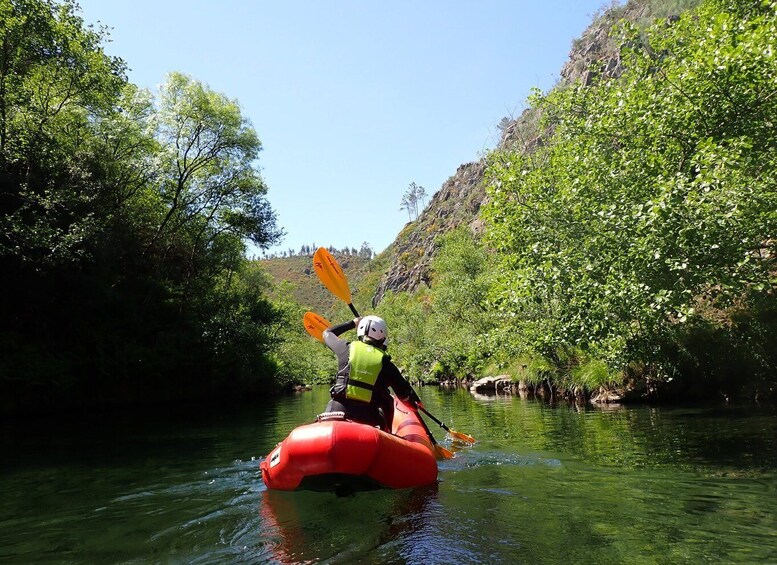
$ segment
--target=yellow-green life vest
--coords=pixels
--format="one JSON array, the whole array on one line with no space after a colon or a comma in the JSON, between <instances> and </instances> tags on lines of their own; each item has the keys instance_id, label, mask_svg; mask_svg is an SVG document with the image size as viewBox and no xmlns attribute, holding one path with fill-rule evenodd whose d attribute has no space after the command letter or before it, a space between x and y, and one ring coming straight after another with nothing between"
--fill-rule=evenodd
<instances>
[{"instance_id":1,"label":"yellow-green life vest","mask_svg":"<svg viewBox=\"0 0 777 565\"><path fill-rule=\"evenodd\" d=\"M349 351L349 363L350 367L346 390L346 398L369 403L372 399L375 382L382 368L384 352L374 346L358 341L350 342Z\"/></svg>"}]
</instances>

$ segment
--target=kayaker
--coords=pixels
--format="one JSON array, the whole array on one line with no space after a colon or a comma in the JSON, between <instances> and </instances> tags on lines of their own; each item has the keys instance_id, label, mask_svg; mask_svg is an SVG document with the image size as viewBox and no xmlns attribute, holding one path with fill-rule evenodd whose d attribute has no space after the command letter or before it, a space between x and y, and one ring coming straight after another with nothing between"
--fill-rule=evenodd
<instances>
[{"instance_id":1,"label":"kayaker","mask_svg":"<svg viewBox=\"0 0 777 565\"><path fill-rule=\"evenodd\" d=\"M388 389L391 388L399 399L414 406L420 399L386 352L387 338L387 326L384 320L374 315L362 316L347 322L327 328L323 333L323 341L337 356L338 370L334 386L330 390L331 399L326 408L326 413L342 411L348 419L376 426L386 431L390 431L393 419L394 404ZM348 342L337 337L355 327L357 331L357 341Z\"/></svg>"}]
</instances>

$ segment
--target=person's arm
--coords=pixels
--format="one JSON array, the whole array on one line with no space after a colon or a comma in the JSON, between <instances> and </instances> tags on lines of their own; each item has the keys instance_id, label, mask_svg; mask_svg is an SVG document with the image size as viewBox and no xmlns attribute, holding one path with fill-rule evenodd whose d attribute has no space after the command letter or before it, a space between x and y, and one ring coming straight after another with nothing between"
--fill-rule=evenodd
<instances>
[{"instance_id":1,"label":"person's arm","mask_svg":"<svg viewBox=\"0 0 777 565\"><path fill-rule=\"evenodd\" d=\"M348 342L339 338L340 335L352 329L356 328L360 318L356 318L347 322L329 327L323 331L323 341L335 354L340 355L347 349Z\"/></svg>"},{"instance_id":2,"label":"person's arm","mask_svg":"<svg viewBox=\"0 0 777 565\"><path fill-rule=\"evenodd\" d=\"M388 359L384 359L383 370L385 376L386 382L392 389L400 400L406 403L410 403L414 404L420 402L419 398L412 387L402 375L398 368Z\"/></svg>"}]
</instances>

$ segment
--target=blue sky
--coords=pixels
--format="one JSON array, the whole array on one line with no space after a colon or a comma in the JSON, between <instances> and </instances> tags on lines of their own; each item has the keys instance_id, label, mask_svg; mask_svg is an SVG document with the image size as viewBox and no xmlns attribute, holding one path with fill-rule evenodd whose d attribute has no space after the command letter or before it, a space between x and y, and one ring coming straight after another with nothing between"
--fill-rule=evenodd
<instances>
[{"instance_id":1,"label":"blue sky","mask_svg":"<svg viewBox=\"0 0 777 565\"><path fill-rule=\"evenodd\" d=\"M269 189L268 197L287 236L273 251L298 250L303 244L359 248L365 240L377 252L386 249L409 219L399 208L403 193L413 181L433 195L461 164L474 161L497 144L499 120L519 115L532 86L546 90L554 85L574 39L579 37L603 4L602 0L478 1L442 0L377 2L349 0L313 1L183 0L79 0L85 22L107 24L112 38L105 51L126 60L131 82L154 91L170 71L185 72L240 103L244 115L250 119L264 146L258 163Z\"/></svg>"}]
</instances>

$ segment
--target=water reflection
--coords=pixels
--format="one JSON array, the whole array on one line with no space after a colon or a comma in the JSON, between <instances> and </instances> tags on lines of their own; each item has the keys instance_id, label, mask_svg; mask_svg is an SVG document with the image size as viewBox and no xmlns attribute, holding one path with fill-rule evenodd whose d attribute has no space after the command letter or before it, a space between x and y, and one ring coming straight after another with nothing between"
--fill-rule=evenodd
<instances>
[{"instance_id":1,"label":"water reflection","mask_svg":"<svg viewBox=\"0 0 777 565\"><path fill-rule=\"evenodd\" d=\"M399 558L420 563L424 553L433 551L438 539L422 535L430 527L436 514L434 507L439 507L437 484L428 487L398 491L362 492L349 497L337 497L331 493L264 491L259 511L263 526L265 542L274 559L281 563L309 563L323 560L334 563L381 562L394 562Z\"/></svg>"},{"instance_id":2,"label":"water reflection","mask_svg":"<svg viewBox=\"0 0 777 565\"><path fill-rule=\"evenodd\" d=\"M327 493L268 493L259 476L259 461L298 424L311 421L326 403L326 388L322 388L242 411L173 415L168 418L93 418L80 422L41 421L0 428L0 563L270 563L274 562L385 563L777 563L777 417L773 411L749 407L625 407L609 410L549 404L507 396L487 400L473 398L467 390L420 389L426 409L452 428L475 436L477 444L440 463L439 483L430 489L366 492L342 499ZM429 424L440 444L457 449L440 428Z\"/></svg>"}]
</instances>

